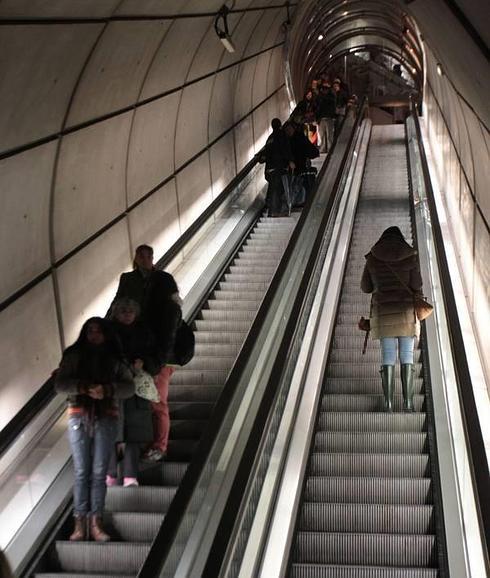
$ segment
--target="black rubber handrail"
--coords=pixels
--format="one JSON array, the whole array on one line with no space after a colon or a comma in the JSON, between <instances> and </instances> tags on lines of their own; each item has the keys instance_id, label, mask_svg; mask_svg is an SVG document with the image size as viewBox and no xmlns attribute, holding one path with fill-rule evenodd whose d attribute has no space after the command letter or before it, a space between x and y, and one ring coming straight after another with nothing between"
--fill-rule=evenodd
<instances>
[{"instance_id":1,"label":"black rubber handrail","mask_svg":"<svg viewBox=\"0 0 490 578\"><path fill-rule=\"evenodd\" d=\"M458 310L451 281L451 276L444 248L444 240L441 228L431 182L427 159L422 139L417 107L412 101L412 113L414 120L419 148L425 188L430 216L438 269L441 280L441 289L451 345L452 358L454 365L459 399L462 410L462 419L465 436L471 475L475 490L475 499L487 572L490 576L490 567L488 555L490 543L490 491L488 462L469 370L467 358L465 352L464 340L459 319Z\"/></svg>"},{"instance_id":2,"label":"black rubber handrail","mask_svg":"<svg viewBox=\"0 0 490 578\"><path fill-rule=\"evenodd\" d=\"M328 156L319 174L313 189L310 194L283 256L255 318L252 325L215 407L209 424L201 438L197 448L167 512L149 553L139 573L137 578L152 578L159 574L170 551L185 510L191 499L195 488L207 459L209 452L220 429L223 420L251 354L264 321L272 302L276 296L279 285L305 221L310 209L313 204L317 187L327 169L330 156ZM264 402L259 412L261 417L265 407ZM254 432L258 422L263 421L258 416L254 428ZM275 383L272 379L268 386L268 390ZM343 156L342 167L347 157ZM275 371L280 366L276 362ZM242 458L239 470L244 462ZM331 208L330 200L327 211ZM334 184L338 187L338 179ZM218 536L222 533L219 529ZM350 142L347 151L350 147Z\"/></svg>"},{"instance_id":3,"label":"black rubber handrail","mask_svg":"<svg viewBox=\"0 0 490 578\"><path fill-rule=\"evenodd\" d=\"M54 390L54 379L50 377L0 432L0 457L11 446L27 426L52 400L56 394ZM216 198L172 246L156 264L157 269L163 269L182 249L201 228L214 212L221 206L240 183L252 170L257 163L261 151L258 152L237 174Z\"/></svg>"}]
</instances>

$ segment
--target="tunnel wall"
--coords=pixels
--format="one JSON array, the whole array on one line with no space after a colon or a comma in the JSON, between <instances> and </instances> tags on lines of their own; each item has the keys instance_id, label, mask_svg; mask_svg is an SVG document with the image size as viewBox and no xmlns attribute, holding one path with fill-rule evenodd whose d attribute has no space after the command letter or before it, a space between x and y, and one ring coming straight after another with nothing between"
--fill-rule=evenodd
<instances>
[{"instance_id":1,"label":"tunnel wall","mask_svg":"<svg viewBox=\"0 0 490 578\"><path fill-rule=\"evenodd\" d=\"M481 51L461 24L442 2L435 1L414 5L413 9L424 38L426 77L424 89L424 116L426 120L430 145L457 252L468 304L472 317L487 377L490 378L490 360L487 353L490 349L490 260L490 196L489 192L490 172L490 105L488 99L490 88L490 68ZM471 3L466 2L466 13L475 17L477 13L469 9ZM476 24L480 27L483 16L480 12L480 19L476 18ZM437 66L439 62L442 74L438 73Z\"/></svg>"},{"instance_id":2,"label":"tunnel wall","mask_svg":"<svg viewBox=\"0 0 490 578\"><path fill-rule=\"evenodd\" d=\"M214 15L223 1L86 0L67 3L60 0L3 0L0 4L0 184L2 202L0 233L0 356L3 362L0 384L0 430L44 382L58 363L62 349L76 338L83 320L92 315L104 315L122 271L129 270L134 247L143 242L154 246L156 258L161 257L264 144L272 116L286 117L289 111L282 71L284 8L238 12L228 17L236 52L226 53L214 30ZM263 7L267 2L236 0L235 8Z\"/></svg>"}]
</instances>

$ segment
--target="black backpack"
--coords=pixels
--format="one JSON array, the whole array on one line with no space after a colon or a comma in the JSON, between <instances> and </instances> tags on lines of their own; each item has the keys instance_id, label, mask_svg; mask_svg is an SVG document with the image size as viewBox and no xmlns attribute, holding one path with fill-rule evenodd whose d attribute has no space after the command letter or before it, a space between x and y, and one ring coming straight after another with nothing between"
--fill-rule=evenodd
<instances>
[{"instance_id":1,"label":"black backpack","mask_svg":"<svg viewBox=\"0 0 490 578\"><path fill-rule=\"evenodd\" d=\"M186 322L182 320L180 325L177 330L174 348L175 359L179 365L183 366L190 362L194 355L195 349L195 336L190 326Z\"/></svg>"}]
</instances>

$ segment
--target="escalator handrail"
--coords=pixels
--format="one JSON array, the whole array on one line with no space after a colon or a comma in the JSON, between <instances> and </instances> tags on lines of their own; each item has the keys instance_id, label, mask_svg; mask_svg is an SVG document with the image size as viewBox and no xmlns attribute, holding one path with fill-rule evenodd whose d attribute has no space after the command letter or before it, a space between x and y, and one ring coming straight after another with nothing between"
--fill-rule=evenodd
<instances>
[{"instance_id":1,"label":"escalator handrail","mask_svg":"<svg viewBox=\"0 0 490 578\"><path fill-rule=\"evenodd\" d=\"M483 549L487 553L485 561L489 571L488 555L490 544L490 505L489 470L484 441L480 425L464 343L455 296L452 286L449 267L444 248L444 240L439 219L420 127L417 105L412 101L412 114L414 119L428 208L430 213L431 225L439 274L441 279L441 289L451 344L451 350L456 376L456 381L463 425L466 441L466 446L473 485L475 489L475 500Z\"/></svg>"},{"instance_id":2,"label":"escalator handrail","mask_svg":"<svg viewBox=\"0 0 490 578\"><path fill-rule=\"evenodd\" d=\"M57 395L54 389L54 379L51 375L30 399L4 427L0 432L0 458L17 439L29 424L53 399ZM252 170L258 162L262 149L244 166L216 198L169 249L157 263L155 268L162 270L169 264L182 249L199 231L212 214L226 201L240 183Z\"/></svg>"},{"instance_id":3,"label":"escalator handrail","mask_svg":"<svg viewBox=\"0 0 490 578\"><path fill-rule=\"evenodd\" d=\"M251 354L271 304L275 298L281 281L309 212L314 203L315 193L328 167L329 155L322 167L289 242L287 247L259 309L215 407L210 421L204 433L166 514L148 555L139 573L137 578L152 578L158 575L170 552L186 507L190 501L210 451ZM254 446L252 442L262 430L261 426L270 408L270 402L275 390L275 380L271 378L254 424L253 434L249 440L245 453L248 457L248 449ZM325 213L329 215L354 136L365 108L363 100L336 178L333 191L328 203ZM294 323L295 316L291 315L273 371L273 375L279 375L284 358L287 353ZM310 258L301 285L302 289L307 283L314 258ZM234 494L239 493L235 488L245 461L243 456L233 486ZM301 306L303 293L299 291L295 310ZM322 226L315 244L315 248L320 242ZM218 529L217 536L223 533ZM226 513L221 520L226 519Z\"/></svg>"}]
</instances>

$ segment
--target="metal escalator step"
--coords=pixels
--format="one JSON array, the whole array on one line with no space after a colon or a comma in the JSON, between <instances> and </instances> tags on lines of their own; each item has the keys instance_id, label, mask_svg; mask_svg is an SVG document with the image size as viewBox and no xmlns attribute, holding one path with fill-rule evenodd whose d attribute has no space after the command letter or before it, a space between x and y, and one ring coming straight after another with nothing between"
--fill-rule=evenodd
<instances>
[{"instance_id":1,"label":"metal escalator step","mask_svg":"<svg viewBox=\"0 0 490 578\"><path fill-rule=\"evenodd\" d=\"M186 365L184 369L180 369L177 371L187 371L210 370L214 370L229 371L235 361L235 357L230 355L231 356L196 356Z\"/></svg>"},{"instance_id":2,"label":"metal escalator step","mask_svg":"<svg viewBox=\"0 0 490 578\"><path fill-rule=\"evenodd\" d=\"M218 284L219 290L228 291L226 292L237 291L258 291L265 292L269 286L269 282L265 281L253 281L249 280L246 282L237 282L227 281L223 279Z\"/></svg>"},{"instance_id":3,"label":"metal escalator step","mask_svg":"<svg viewBox=\"0 0 490 578\"><path fill-rule=\"evenodd\" d=\"M220 321L235 320L239 321L243 320L248 321L250 326L256 315L256 309L251 311L247 310L228 310L202 309L200 314L203 320L210 321Z\"/></svg>"},{"instance_id":4,"label":"metal escalator step","mask_svg":"<svg viewBox=\"0 0 490 578\"><path fill-rule=\"evenodd\" d=\"M186 440L181 439L175 440L170 439L168 444L166 460L168 459L177 462L190 462L196 450L198 445L197 441L192 439Z\"/></svg>"},{"instance_id":5,"label":"metal escalator step","mask_svg":"<svg viewBox=\"0 0 490 578\"><path fill-rule=\"evenodd\" d=\"M213 299L221 302L226 301L248 301L261 302L264 296L264 291L251 290L249 291L241 291L237 290L233 291L229 291L218 289L214 291Z\"/></svg>"},{"instance_id":6,"label":"metal escalator step","mask_svg":"<svg viewBox=\"0 0 490 578\"><path fill-rule=\"evenodd\" d=\"M411 567L435 567L437 563L435 536L429 535L356 534L304 532L298 532L294 550L295 561L300 562L330 564L360 564L378 566Z\"/></svg>"},{"instance_id":7,"label":"metal escalator step","mask_svg":"<svg viewBox=\"0 0 490 578\"><path fill-rule=\"evenodd\" d=\"M362 346L354 349L345 349L335 348L332 350L330 358L332 363L376 363L379 369L381 362L381 351L377 348L371 348L367 349L366 353L362 355ZM420 350L414 350L414 360L417 364L420 360L421 354ZM362 336L359 345L364 340Z\"/></svg>"},{"instance_id":8,"label":"metal escalator step","mask_svg":"<svg viewBox=\"0 0 490 578\"><path fill-rule=\"evenodd\" d=\"M184 385L171 383L169 389L168 402L200 402L215 403L223 389L223 385L194 385L188 384Z\"/></svg>"},{"instance_id":9,"label":"metal escalator step","mask_svg":"<svg viewBox=\"0 0 490 578\"><path fill-rule=\"evenodd\" d=\"M132 578L136 578L136 574L122 574L106 573L102 574L96 573L92 573L58 572L53 573L49 572L41 572L33 574L34 578Z\"/></svg>"},{"instance_id":10,"label":"metal escalator step","mask_svg":"<svg viewBox=\"0 0 490 578\"><path fill-rule=\"evenodd\" d=\"M251 325L249 320L214 320L209 319L203 320L198 319L194 322L198 331L211 332L243 332L246 334L249 330Z\"/></svg>"},{"instance_id":11,"label":"metal escalator step","mask_svg":"<svg viewBox=\"0 0 490 578\"><path fill-rule=\"evenodd\" d=\"M314 444L314 451L324 451L330 453L338 452L347 453L351 452L356 453L390 453L403 454L424 453L428 453L428 441L426 433L405 433L383 432L351 432L317 431L315 435Z\"/></svg>"},{"instance_id":12,"label":"metal escalator step","mask_svg":"<svg viewBox=\"0 0 490 578\"><path fill-rule=\"evenodd\" d=\"M379 376L380 365L376 363L365 362L356 364L348 363L329 363L326 373L327 377L372 377ZM419 377L421 374L421 363L414 363L414 368L415 372L414 377ZM395 377L400 377L400 367L398 363L395 366Z\"/></svg>"},{"instance_id":13,"label":"metal escalator step","mask_svg":"<svg viewBox=\"0 0 490 578\"><path fill-rule=\"evenodd\" d=\"M235 331L196 331L195 333L196 347L200 344L219 344L217 345L223 344L242 345L246 335L246 331L241 332Z\"/></svg>"},{"instance_id":14,"label":"metal escalator step","mask_svg":"<svg viewBox=\"0 0 490 578\"><path fill-rule=\"evenodd\" d=\"M314 452L311 457L309 468L311 477L369 477L380 478L384 477L393 478L424 478L430 476L430 469L429 456L425 454L367 454Z\"/></svg>"},{"instance_id":15,"label":"metal escalator step","mask_svg":"<svg viewBox=\"0 0 490 578\"><path fill-rule=\"evenodd\" d=\"M377 395L375 394L367 395L359 394L355 395L347 394L327 394L322 397L321 408L324 411L372 412L384 412L384 398L381 392ZM425 401L425 396L419 395L414 395L413 401L416 412L422 412ZM394 400L394 404L395 412L400 412L403 408L403 396L395 393Z\"/></svg>"},{"instance_id":16,"label":"metal escalator step","mask_svg":"<svg viewBox=\"0 0 490 578\"><path fill-rule=\"evenodd\" d=\"M194 439L199 440L207 427L209 422L208 419L193 419L189 418L183 419L177 419L171 414L170 435L170 439Z\"/></svg>"},{"instance_id":17,"label":"metal escalator step","mask_svg":"<svg viewBox=\"0 0 490 578\"><path fill-rule=\"evenodd\" d=\"M272 277L272 273L238 273L233 272L229 273L225 273L223 277L224 281L232 283L239 283L246 282L244 283L260 282L265 283L269 285Z\"/></svg>"},{"instance_id":18,"label":"metal escalator step","mask_svg":"<svg viewBox=\"0 0 490 578\"><path fill-rule=\"evenodd\" d=\"M260 304L261 300L227 300L218 298L210 299L207 303L208 308L212 310L231 310L233 311L244 310L256 312Z\"/></svg>"},{"instance_id":19,"label":"metal escalator step","mask_svg":"<svg viewBox=\"0 0 490 578\"><path fill-rule=\"evenodd\" d=\"M239 258L243 255L249 257L256 255L263 255L270 258L276 257L278 261L283 253L283 248L274 244L269 243L269 247L265 247L260 245L252 245L244 244L241 248L239 254Z\"/></svg>"},{"instance_id":20,"label":"metal escalator step","mask_svg":"<svg viewBox=\"0 0 490 578\"><path fill-rule=\"evenodd\" d=\"M375 413L353 412L321 412L319 418L317 425L317 431L354 432L420 432L425 430L426 422L426 417L425 413Z\"/></svg>"},{"instance_id":21,"label":"metal escalator step","mask_svg":"<svg viewBox=\"0 0 490 578\"><path fill-rule=\"evenodd\" d=\"M117 512L144 512L165 513L167 510L176 492L176 487L148 486L129 487L115 486L107 489L105 507L106 511Z\"/></svg>"},{"instance_id":22,"label":"metal escalator step","mask_svg":"<svg viewBox=\"0 0 490 578\"><path fill-rule=\"evenodd\" d=\"M307 564L298 564L296 563L292 565L291 570L288 576L290 578L439 578L438 570L434 568L400 568L390 567L331 565Z\"/></svg>"},{"instance_id":23,"label":"metal escalator step","mask_svg":"<svg viewBox=\"0 0 490 578\"><path fill-rule=\"evenodd\" d=\"M226 381L229 371L227 370L188 370L184 367L179 369L172 377L171 384L177 385L181 384L185 385L190 383L198 385L200 384L217 385L223 385Z\"/></svg>"},{"instance_id":24,"label":"metal escalator step","mask_svg":"<svg viewBox=\"0 0 490 578\"><path fill-rule=\"evenodd\" d=\"M148 462L142 461L139 465L139 472L138 479L141 485L146 485L155 486L159 485L166 486L178 486L181 482L189 465L187 463L177 462L173 462L166 460L163 462Z\"/></svg>"},{"instance_id":25,"label":"metal escalator step","mask_svg":"<svg viewBox=\"0 0 490 578\"><path fill-rule=\"evenodd\" d=\"M331 532L397 534L434 534L433 505L356 504L318 503L307 502L302 505L299 520L299 530L313 532Z\"/></svg>"},{"instance_id":26,"label":"metal escalator step","mask_svg":"<svg viewBox=\"0 0 490 578\"><path fill-rule=\"evenodd\" d=\"M134 512L109 512L104 515L104 526L115 541L134 542L152 542L161 525L164 518L164 514L147 512L148 513Z\"/></svg>"},{"instance_id":27,"label":"metal escalator step","mask_svg":"<svg viewBox=\"0 0 490 578\"><path fill-rule=\"evenodd\" d=\"M215 403L213 402L199 402L187 401L173 402L173 401L169 403L169 408L171 420L182 419L188 419L192 420L201 419L205 420L209 419L214 409Z\"/></svg>"},{"instance_id":28,"label":"metal escalator step","mask_svg":"<svg viewBox=\"0 0 490 578\"><path fill-rule=\"evenodd\" d=\"M382 392L381 378L378 373L378 377L330 377L325 380L325 391L333 394L337 393L341 394L378 394ZM424 390L422 378L414 378L414 390L416 395L423 394ZM401 395L401 381L398 376L395 380L395 392Z\"/></svg>"},{"instance_id":29,"label":"metal escalator step","mask_svg":"<svg viewBox=\"0 0 490 578\"><path fill-rule=\"evenodd\" d=\"M228 357L232 356L234 360L239 353L242 343L207 343L197 342L195 348L195 356L202 357L217 357L221 356Z\"/></svg>"},{"instance_id":30,"label":"metal escalator step","mask_svg":"<svg viewBox=\"0 0 490 578\"><path fill-rule=\"evenodd\" d=\"M258 258L256 263L252 264L246 264L241 262L239 259L238 262L230 266L228 272L232 274L251 275L257 274L272 277L275 268L269 265L261 263L260 258Z\"/></svg>"},{"instance_id":31,"label":"metal escalator step","mask_svg":"<svg viewBox=\"0 0 490 578\"><path fill-rule=\"evenodd\" d=\"M56 554L62 571L82 572L86 573L137 574L148 554L151 543L109 542L105 543L57 541L55 545Z\"/></svg>"},{"instance_id":32,"label":"metal escalator step","mask_svg":"<svg viewBox=\"0 0 490 578\"><path fill-rule=\"evenodd\" d=\"M400 478L377 478L361 477L355 478L339 477L335 478L317 477L309 477L305 487L304 500L312 502L375 503L384 504L433 504L431 479L421 478L416 479Z\"/></svg>"}]
</instances>

